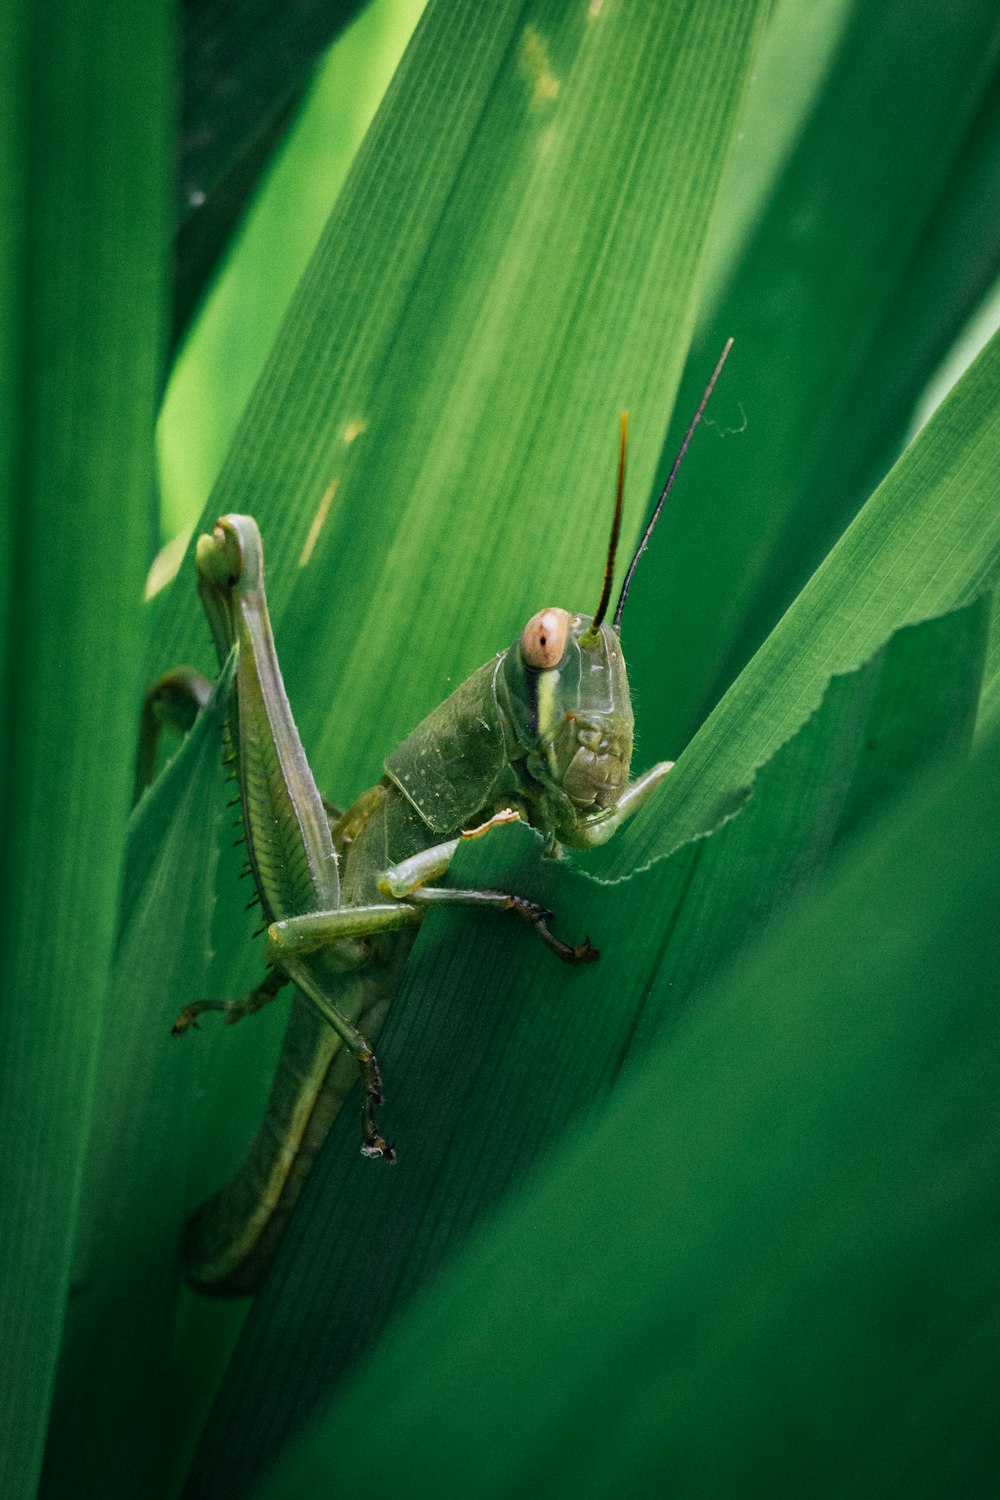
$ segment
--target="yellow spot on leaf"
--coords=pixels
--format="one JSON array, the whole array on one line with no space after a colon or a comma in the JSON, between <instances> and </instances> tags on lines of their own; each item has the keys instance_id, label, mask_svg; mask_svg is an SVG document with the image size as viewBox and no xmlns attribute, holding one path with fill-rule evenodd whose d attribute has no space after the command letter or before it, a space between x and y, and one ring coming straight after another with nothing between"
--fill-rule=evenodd
<instances>
[{"instance_id":1,"label":"yellow spot on leaf","mask_svg":"<svg viewBox=\"0 0 1000 1500\"><path fill-rule=\"evenodd\" d=\"M521 40L520 61L532 87L532 102L536 105L549 103L557 97L560 85L551 69L546 44L536 28L530 25L525 27Z\"/></svg>"},{"instance_id":2,"label":"yellow spot on leaf","mask_svg":"<svg viewBox=\"0 0 1000 1500\"><path fill-rule=\"evenodd\" d=\"M144 594L145 599L149 600L172 580L181 566L193 529L190 525L169 542L158 552L151 565L146 580Z\"/></svg>"},{"instance_id":3,"label":"yellow spot on leaf","mask_svg":"<svg viewBox=\"0 0 1000 1500\"><path fill-rule=\"evenodd\" d=\"M546 157L550 152L557 137L557 130L556 123L553 119L538 135L537 148L537 153L540 158Z\"/></svg>"},{"instance_id":4,"label":"yellow spot on leaf","mask_svg":"<svg viewBox=\"0 0 1000 1500\"><path fill-rule=\"evenodd\" d=\"M362 434L366 431L368 423L363 419L353 419L345 425L343 433L343 439L346 445L350 445Z\"/></svg>"},{"instance_id":5,"label":"yellow spot on leaf","mask_svg":"<svg viewBox=\"0 0 1000 1500\"><path fill-rule=\"evenodd\" d=\"M299 568L305 567L309 562L330 509L333 500L340 482L338 475L331 482L321 499L311 524L298 561Z\"/></svg>"}]
</instances>

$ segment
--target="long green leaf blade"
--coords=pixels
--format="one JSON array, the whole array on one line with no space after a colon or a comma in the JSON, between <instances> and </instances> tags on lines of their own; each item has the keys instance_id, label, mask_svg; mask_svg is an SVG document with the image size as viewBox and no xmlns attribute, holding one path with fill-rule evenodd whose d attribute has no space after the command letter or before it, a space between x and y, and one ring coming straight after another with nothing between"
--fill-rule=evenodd
<instances>
[{"instance_id":1,"label":"long green leaf blade","mask_svg":"<svg viewBox=\"0 0 1000 1500\"><path fill-rule=\"evenodd\" d=\"M400 1310L567 1131L580 1123L612 1086L625 1056L640 1056L652 1038L675 1028L723 961L738 958L777 908L813 883L832 855L906 779L970 741L989 621L981 601L961 613L902 632L860 671L834 681L817 715L760 772L750 803L711 838L697 841L634 879L607 886L539 857L539 840L526 829L508 829L462 848L451 873L458 884L489 888L508 887L553 907L569 938L589 932L604 951L601 964L570 972L539 954L532 935L464 915L428 918L379 1048L389 1095L383 1118L401 1154L398 1171L373 1173L357 1155L355 1117L341 1116L270 1279L255 1303L207 1435L190 1494L220 1496L235 1477L263 1470ZM642 1123L637 1120L634 1150L642 1152Z\"/></svg>"},{"instance_id":2,"label":"long green leaf blade","mask_svg":"<svg viewBox=\"0 0 1000 1500\"><path fill-rule=\"evenodd\" d=\"M894 628L967 602L995 583L1000 567L1000 515L995 478L1000 457L1000 335L991 342L890 473L688 747L657 800L609 853L605 868L618 874L660 855L713 826L719 810L762 762L814 709L831 672L846 670L877 648ZM1000 678L995 641L987 661L984 697L988 703Z\"/></svg>"},{"instance_id":3,"label":"long green leaf blade","mask_svg":"<svg viewBox=\"0 0 1000 1500\"><path fill-rule=\"evenodd\" d=\"M220 791L222 731L233 672L228 670L173 760L135 809L131 820L114 978L106 1015L106 1044L98 1063L96 1092L101 1104L88 1151L71 1289L41 1493L55 1497L73 1492L148 1497L164 1492L171 1311L177 1278L177 1226L184 1212L192 1125L189 1102L204 1053L171 1039L170 1029L184 999L206 991L219 839L228 823ZM207 857L192 859L192 849L207 842Z\"/></svg>"},{"instance_id":4,"label":"long green leaf blade","mask_svg":"<svg viewBox=\"0 0 1000 1500\"><path fill-rule=\"evenodd\" d=\"M737 344L709 418L718 425L699 434L636 584L626 617L636 687L648 704L647 731L664 754L676 756L780 617L894 459L925 383L1000 265L1000 235L995 214L997 69L1000 64L1000 18L990 0L954 8L933 0L857 0L825 85L707 326L700 327L677 404L661 470L665 473L721 341L732 334Z\"/></svg>"},{"instance_id":5,"label":"long green leaf blade","mask_svg":"<svg viewBox=\"0 0 1000 1500\"><path fill-rule=\"evenodd\" d=\"M721 978L687 1028L658 1047L612 1101L381 1347L262 1495L281 1500L335 1483L346 1494L369 1481L376 1454L380 1484L395 1495L559 1495L988 1493L995 1478L994 1392L998 1373L996 1060L1000 1046L997 907L1000 751L995 741L965 774L919 794L854 850L828 885L764 944L753 962Z\"/></svg>"},{"instance_id":6,"label":"long green leaf blade","mask_svg":"<svg viewBox=\"0 0 1000 1500\"><path fill-rule=\"evenodd\" d=\"M10 237L23 251L0 268L19 277L10 294L21 314L3 329L5 371L17 370L12 463L2 473L9 542L3 761L5 814L0 879L7 924L0 1031L0 1197L3 1203L0 1326L6 1368L0 1405L0 1493L34 1496L65 1302L82 1158L90 1117L99 1020L111 952L130 778L129 753L139 696L142 580L148 560L153 417L158 381L164 255L168 42L166 7L157 0L84 7L56 2L13 6L15 46L1 92L20 104Z\"/></svg>"}]
</instances>

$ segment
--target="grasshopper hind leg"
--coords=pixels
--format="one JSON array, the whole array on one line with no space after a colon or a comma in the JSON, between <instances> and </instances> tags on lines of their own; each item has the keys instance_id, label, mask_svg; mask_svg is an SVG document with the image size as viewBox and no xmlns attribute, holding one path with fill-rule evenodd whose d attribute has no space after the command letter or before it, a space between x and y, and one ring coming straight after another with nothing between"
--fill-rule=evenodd
<instances>
[{"instance_id":1,"label":"grasshopper hind leg","mask_svg":"<svg viewBox=\"0 0 1000 1500\"><path fill-rule=\"evenodd\" d=\"M311 973L308 958L299 959L283 957L282 968L316 1012L339 1037L357 1065L361 1084L362 1141L361 1154L368 1158L381 1159L391 1164L396 1160L395 1150L376 1127L375 1111L384 1101L380 1068L373 1048L361 1031L338 1009L331 1003L322 984L318 983Z\"/></svg>"}]
</instances>

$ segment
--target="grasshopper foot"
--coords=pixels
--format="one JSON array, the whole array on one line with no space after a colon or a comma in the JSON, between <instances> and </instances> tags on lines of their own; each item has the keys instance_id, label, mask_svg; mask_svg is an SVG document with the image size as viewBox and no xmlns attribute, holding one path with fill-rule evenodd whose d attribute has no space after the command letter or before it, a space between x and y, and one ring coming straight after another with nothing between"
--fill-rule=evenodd
<instances>
[{"instance_id":1,"label":"grasshopper foot","mask_svg":"<svg viewBox=\"0 0 1000 1500\"><path fill-rule=\"evenodd\" d=\"M572 945L566 943L551 932L548 925L554 914L537 903L521 897L509 897L509 909L524 920L532 924L542 940L559 958L568 963L586 963L598 961L600 954L591 944L588 936L582 944Z\"/></svg>"},{"instance_id":2,"label":"grasshopper foot","mask_svg":"<svg viewBox=\"0 0 1000 1500\"><path fill-rule=\"evenodd\" d=\"M544 917L537 922L537 929L541 938L560 959L569 964L597 962L600 957L599 950L593 947L587 935L582 944L572 945L565 943L549 930Z\"/></svg>"},{"instance_id":3,"label":"grasshopper foot","mask_svg":"<svg viewBox=\"0 0 1000 1500\"><path fill-rule=\"evenodd\" d=\"M380 1069L374 1052L369 1049L358 1057L362 1086L362 1113L363 1141L360 1154L370 1159L381 1159L390 1164L396 1163L396 1154L394 1148L377 1130L373 1111L384 1102Z\"/></svg>"},{"instance_id":4,"label":"grasshopper foot","mask_svg":"<svg viewBox=\"0 0 1000 1500\"><path fill-rule=\"evenodd\" d=\"M376 1132L371 1139L366 1139L360 1149L362 1156L371 1159L381 1159L390 1164L395 1164L397 1158L394 1147Z\"/></svg>"},{"instance_id":5,"label":"grasshopper foot","mask_svg":"<svg viewBox=\"0 0 1000 1500\"><path fill-rule=\"evenodd\" d=\"M191 1003L185 1006L178 1015L171 1029L172 1037L182 1037L190 1028L198 1029L198 1017L208 1011L227 1011L229 1002L205 1000Z\"/></svg>"}]
</instances>

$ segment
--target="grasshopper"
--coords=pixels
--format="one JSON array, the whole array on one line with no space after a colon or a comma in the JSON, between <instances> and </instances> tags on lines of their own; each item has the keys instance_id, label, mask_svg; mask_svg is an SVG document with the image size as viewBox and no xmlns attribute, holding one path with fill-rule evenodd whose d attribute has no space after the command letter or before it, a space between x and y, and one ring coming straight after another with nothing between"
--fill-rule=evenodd
<instances>
[{"instance_id":1,"label":"grasshopper","mask_svg":"<svg viewBox=\"0 0 1000 1500\"><path fill-rule=\"evenodd\" d=\"M188 1281L203 1292L224 1297L256 1291L326 1135L357 1074L361 1073L362 1154L391 1162L396 1154L375 1123L383 1085L370 1039L380 1027L422 920L434 905L470 906L516 915L560 958L569 963L593 962L599 956L588 940L569 945L551 930L552 913L515 893L440 885L463 838L479 836L517 816L547 835L550 850L602 845L657 789L673 763L662 762L630 781L633 717L620 636L622 612L634 572L729 350L721 355L625 577L611 624L605 624L621 523L628 419L622 415L615 510L600 598L593 617L551 606L532 615L515 642L472 674L385 759L383 777L343 812L323 799L308 765L284 688L268 616L261 535L251 516L226 514L196 544L198 585L221 665L236 652L223 755L238 783L248 861L266 926L266 976L250 993L235 1001L199 1000L183 1008L173 1030L181 1036L207 1011L221 1011L230 1024L268 1005L288 983L297 990L265 1119L237 1175L191 1216L183 1245ZM151 778L161 726L183 729L208 698L210 683L190 668L168 673L145 697L136 786Z\"/></svg>"}]
</instances>

